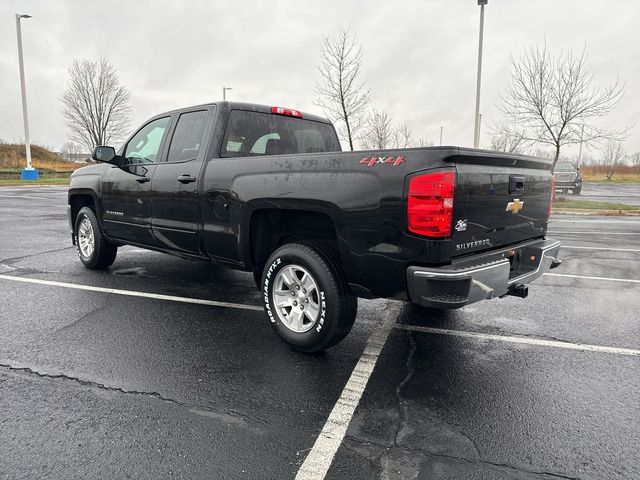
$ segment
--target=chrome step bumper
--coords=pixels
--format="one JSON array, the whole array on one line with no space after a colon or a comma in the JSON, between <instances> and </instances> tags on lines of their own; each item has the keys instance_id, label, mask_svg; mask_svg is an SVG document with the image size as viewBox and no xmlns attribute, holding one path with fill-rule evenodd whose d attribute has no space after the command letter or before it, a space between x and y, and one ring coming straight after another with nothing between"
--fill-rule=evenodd
<instances>
[{"instance_id":1,"label":"chrome step bumper","mask_svg":"<svg viewBox=\"0 0 640 480\"><path fill-rule=\"evenodd\" d=\"M526 297L528 291L524 286L539 277L547 271L560 265L558 255L561 243L550 238L510 247L449 265L435 268L415 266L407 268L407 285L409 298L414 303L433 308L454 309L483 300L510 295Z\"/></svg>"}]
</instances>

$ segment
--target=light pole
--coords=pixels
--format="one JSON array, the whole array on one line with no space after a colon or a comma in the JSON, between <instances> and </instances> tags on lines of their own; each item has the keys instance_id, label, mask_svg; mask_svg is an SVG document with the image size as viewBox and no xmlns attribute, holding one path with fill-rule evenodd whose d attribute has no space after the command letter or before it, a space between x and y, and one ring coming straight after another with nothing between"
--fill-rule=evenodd
<instances>
[{"instance_id":1,"label":"light pole","mask_svg":"<svg viewBox=\"0 0 640 480\"><path fill-rule=\"evenodd\" d=\"M443 126L441 126L440 129L440 146L442 146L443 129Z\"/></svg>"},{"instance_id":2,"label":"light pole","mask_svg":"<svg viewBox=\"0 0 640 480\"><path fill-rule=\"evenodd\" d=\"M479 146L480 129L479 120L480 93L481 89L481 79L482 59L483 39L484 17L484 8L488 1L489 0L478 0L478 5L481 5L480 16L479 41L478 56L477 81L476 96L474 130L474 148L478 148Z\"/></svg>"},{"instance_id":3,"label":"light pole","mask_svg":"<svg viewBox=\"0 0 640 480\"><path fill-rule=\"evenodd\" d=\"M23 114L25 137L26 159L27 163L26 168L21 171L21 179L26 180L34 180L38 178L38 172L32 166L28 122L27 104L26 95L23 57L22 44L21 25L20 20L23 18L31 18L31 16L27 14L16 14L16 24L19 64Z\"/></svg>"},{"instance_id":4,"label":"light pole","mask_svg":"<svg viewBox=\"0 0 640 480\"><path fill-rule=\"evenodd\" d=\"M224 86L222 87L223 93L223 101L226 101L226 91L228 90L232 90L232 88L230 87L224 87Z\"/></svg>"},{"instance_id":5,"label":"light pole","mask_svg":"<svg viewBox=\"0 0 640 480\"><path fill-rule=\"evenodd\" d=\"M580 141L579 146L578 164L577 168L579 169L581 167L582 155L583 140L584 134L584 124L582 124L581 129Z\"/></svg>"}]
</instances>

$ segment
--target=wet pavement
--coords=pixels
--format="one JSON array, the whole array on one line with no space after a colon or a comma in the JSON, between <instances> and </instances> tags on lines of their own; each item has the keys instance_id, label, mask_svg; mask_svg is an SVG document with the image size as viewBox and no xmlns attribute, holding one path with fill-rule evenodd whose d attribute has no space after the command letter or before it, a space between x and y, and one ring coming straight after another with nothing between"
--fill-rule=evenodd
<instances>
[{"instance_id":1,"label":"wet pavement","mask_svg":"<svg viewBox=\"0 0 640 480\"><path fill-rule=\"evenodd\" d=\"M575 197L586 200L610 202L631 205L640 206L640 183L584 183L580 196ZM568 198L574 198L573 195L567 195Z\"/></svg>"},{"instance_id":2,"label":"wet pavement","mask_svg":"<svg viewBox=\"0 0 640 480\"><path fill-rule=\"evenodd\" d=\"M0 349L0 478L294 478L308 455L318 455L315 444L373 333L379 330L385 312L399 312L351 420L325 478L532 479L565 478L604 479L640 479L640 217L553 217L549 234L563 242L563 265L531 286L527 300L510 297L477 304L452 312L442 313L383 300L360 301L358 318L351 334L337 346L318 356L294 352L279 340L260 311L251 310L261 302L250 275L130 247L121 248L114 266L105 272L86 271L71 246L66 217L65 188L0 188ZM189 303L190 298L247 305L247 309ZM140 295L78 290L78 286L120 289ZM146 292L181 297L181 302L145 297ZM58 282L62 284L24 283L17 280ZM579 349L584 344L604 349Z\"/></svg>"}]
</instances>

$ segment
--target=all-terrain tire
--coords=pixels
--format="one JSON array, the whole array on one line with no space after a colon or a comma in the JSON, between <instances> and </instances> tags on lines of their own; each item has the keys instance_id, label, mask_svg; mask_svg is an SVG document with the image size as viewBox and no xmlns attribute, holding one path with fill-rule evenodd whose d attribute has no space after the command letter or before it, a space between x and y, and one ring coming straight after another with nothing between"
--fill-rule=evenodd
<instances>
[{"instance_id":1,"label":"all-terrain tire","mask_svg":"<svg viewBox=\"0 0 640 480\"><path fill-rule=\"evenodd\" d=\"M275 250L266 263L261 280L261 295L266 316L279 336L293 348L306 353L320 352L337 344L348 334L354 323L357 311L357 299L349 288L337 253L332 246L322 243L288 243ZM300 317L299 307L307 305L307 311L302 314L302 320L297 322ZM313 286L303 294L304 286Z\"/></svg>"},{"instance_id":2,"label":"all-terrain tire","mask_svg":"<svg viewBox=\"0 0 640 480\"><path fill-rule=\"evenodd\" d=\"M117 246L109 242L103 235L94 212L90 207L83 207L79 212L75 221L74 231L75 241L79 258L85 266L90 269L105 269L112 265L115 260L117 253Z\"/></svg>"}]
</instances>

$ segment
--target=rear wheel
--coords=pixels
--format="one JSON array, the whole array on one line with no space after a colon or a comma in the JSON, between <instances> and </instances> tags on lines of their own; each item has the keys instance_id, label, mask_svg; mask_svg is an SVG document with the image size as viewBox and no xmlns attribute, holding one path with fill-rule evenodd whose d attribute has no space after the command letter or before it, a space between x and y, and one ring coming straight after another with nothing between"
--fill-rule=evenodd
<instances>
[{"instance_id":1,"label":"rear wheel","mask_svg":"<svg viewBox=\"0 0 640 480\"><path fill-rule=\"evenodd\" d=\"M336 251L331 247L320 243L314 244L293 243L282 246L273 253L267 262L262 277L261 285L263 304L267 317L280 337L295 349L309 353L320 352L338 343L349 333L355 320L357 309L357 300L348 286Z\"/></svg>"},{"instance_id":2,"label":"rear wheel","mask_svg":"<svg viewBox=\"0 0 640 480\"><path fill-rule=\"evenodd\" d=\"M86 267L92 269L104 269L112 265L115 260L117 253L117 246L112 244L105 239L101 231L94 212L88 207L83 207L76 217L74 233L79 258Z\"/></svg>"}]
</instances>

